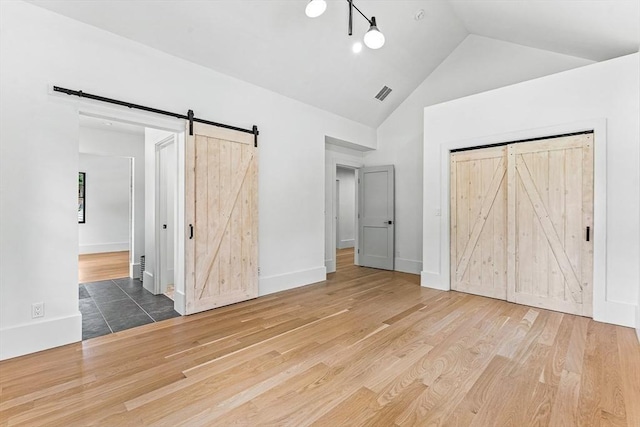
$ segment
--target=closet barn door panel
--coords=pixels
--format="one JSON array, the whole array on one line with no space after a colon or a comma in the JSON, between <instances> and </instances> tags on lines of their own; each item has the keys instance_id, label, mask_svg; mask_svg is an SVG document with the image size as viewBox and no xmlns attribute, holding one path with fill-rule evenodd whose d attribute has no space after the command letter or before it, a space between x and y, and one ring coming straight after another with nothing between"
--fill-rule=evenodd
<instances>
[{"instance_id":1,"label":"closet barn door panel","mask_svg":"<svg viewBox=\"0 0 640 427\"><path fill-rule=\"evenodd\" d=\"M570 313L590 316L592 312L592 269L593 243L592 238L586 239L586 227L592 227L593 197L593 134L588 134L508 145L508 185L509 260L508 301Z\"/></svg>"},{"instance_id":2,"label":"closet barn door panel","mask_svg":"<svg viewBox=\"0 0 640 427\"><path fill-rule=\"evenodd\" d=\"M186 148L187 167L186 172L186 217L188 225L186 247L186 288L187 314L194 313L258 297L258 259L257 231L258 222L257 199L257 150L254 146L253 135L207 125L194 123L194 135L187 137Z\"/></svg>"},{"instance_id":3,"label":"closet barn door panel","mask_svg":"<svg viewBox=\"0 0 640 427\"><path fill-rule=\"evenodd\" d=\"M454 290L502 299L506 299L506 277L507 273L506 242L507 229L506 218L506 147L480 149L451 154L451 285Z\"/></svg>"},{"instance_id":4,"label":"closet barn door panel","mask_svg":"<svg viewBox=\"0 0 640 427\"><path fill-rule=\"evenodd\" d=\"M514 302L568 313L592 316L593 235L587 239L587 227L593 227L593 134L583 134L460 152L451 153L451 255L451 287L455 290L502 299Z\"/></svg>"}]
</instances>

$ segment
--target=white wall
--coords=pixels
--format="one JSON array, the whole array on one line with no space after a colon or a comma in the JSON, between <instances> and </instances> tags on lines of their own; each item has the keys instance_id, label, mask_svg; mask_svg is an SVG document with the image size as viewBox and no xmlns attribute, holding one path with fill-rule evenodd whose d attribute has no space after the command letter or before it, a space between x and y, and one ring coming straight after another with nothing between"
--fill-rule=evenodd
<instances>
[{"instance_id":1,"label":"white wall","mask_svg":"<svg viewBox=\"0 0 640 427\"><path fill-rule=\"evenodd\" d=\"M79 130L78 109L84 103L76 98L48 94L48 86L53 84L178 112L193 109L197 117L245 127L259 126L259 235L260 295L324 280L324 136L329 135L375 149L375 130L253 85L249 84L23 2L1 1L0 6L0 186L0 256L2 263L0 274L0 358L7 358L81 340L81 318L78 309L76 250L78 246L76 210ZM31 319L31 303L45 302L45 318ZM13 184L19 175L20 185Z\"/></svg>"},{"instance_id":2,"label":"white wall","mask_svg":"<svg viewBox=\"0 0 640 427\"><path fill-rule=\"evenodd\" d=\"M367 166L387 164L395 164L396 242L396 270L419 274L422 269L422 207L423 109L427 106L589 64L591 61L470 34L450 55L389 117L377 130L378 149L365 154L365 162Z\"/></svg>"},{"instance_id":3,"label":"white wall","mask_svg":"<svg viewBox=\"0 0 640 427\"><path fill-rule=\"evenodd\" d=\"M78 224L79 244L79 253L83 254L122 251L129 251L129 222L131 166L131 160L127 158L95 155L81 153L79 157L79 171L86 173L85 184L85 223ZM89 216L89 197L91 207Z\"/></svg>"},{"instance_id":4,"label":"white wall","mask_svg":"<svg viewBox=\"0 0 640 427\"><path fill-rule=\"evenodd\" d=\"M336 248L349 248L354 247L355 241L355 203L356 191L355 187L356 183L355 174L355 169L337 167L336 178L339 182L339 196L337 241Z\"/></svg>"},{"instance_id":5,"label":"white wall","mask_svg":"<svg viewBox=\"0 0 640 427\"><path fill-rule=\"evenodd\" d=\"M139 257L144 254L144 237L145 231L144 227L145 217L144 193L145 189L144 134L140 134L102 129L82 125L79 130L79 153L85 153L132 158L133 172L133 220L130 226L133 231L131 235L132 252L130 267L130 277L139 277L140 273Z\"/></svg>"},{"instance_id":6,"label":"white wall","mask_svg":"<svg viewBox=\"0 0 640 427\"><path fill-rule=\"evenodd\" d=\"M424 110L424 210L423 285L445 289L449 287L448 276L448 150L454 147L502 142L595 128L594 275L594 319L627 326L633 326L638 297L640 242L639 152L640 148L640 77L638 53L503 88L429 107ZM442 207L442 217L435 216L433 210Z\"/></svg>"}]
</instances>

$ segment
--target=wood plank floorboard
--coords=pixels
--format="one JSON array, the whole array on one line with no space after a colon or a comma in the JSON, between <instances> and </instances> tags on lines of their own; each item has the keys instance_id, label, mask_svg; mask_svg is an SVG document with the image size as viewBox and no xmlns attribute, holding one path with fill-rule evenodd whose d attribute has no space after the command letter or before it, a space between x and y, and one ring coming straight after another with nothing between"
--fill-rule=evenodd
<instances>
[{"instance_id":1,"label":"wood plank floorboard","mask_svg":"<svg viewBox=\"0 0 640 427\"><path fill-rule=\"evenodd\" d=\"M78 256L79 272L79 283L87 283L129 277L129 251L122 251L118 252L114 252L90 254L82 254Z\"/></svg>"},{"instance_id":2,"label":"wood plank floorboard","mask_svg":"<svg viewBox=\"0 0 640 427\"><path fill-rule=\"evenodd\" d=\"M445 292L419 287L419 276L353 266L353 250L338 251L338 271L326 281L202 313L155 323L70 345L0 362L0 426L53 426L181 426L414 426L431 425L454 426L640 426L640 347L632 329L600 323L584 318L457 292Z\"/></svg>"}]
</instances>

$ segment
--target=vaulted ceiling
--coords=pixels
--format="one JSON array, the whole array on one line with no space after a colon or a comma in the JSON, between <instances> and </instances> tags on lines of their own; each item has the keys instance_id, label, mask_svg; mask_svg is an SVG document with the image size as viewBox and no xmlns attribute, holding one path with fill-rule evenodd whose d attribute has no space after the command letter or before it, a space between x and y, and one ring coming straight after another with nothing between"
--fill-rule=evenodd
<instances>
[{"instance_id":1,"label":"vaulted ceiling","mask_svg":"<svg viewBox=\"0 0 640 427\"><path fill-rule=\"evenodd\" d=\"M110 0L29 0L34 4L204 66L376 128L470 33L593 60L604 60L638 51L640 43L640 0L498 0L354 0L355 4L368 16L375 16L386 39L385 47L375 51L365 48L357 54L352 51L352 44L361 40L369 25L361 16L354 16L354 36L347 36L347 0L329 0L327 10L322 16L312 19L305 16L306 0L219 0L215 1L155 0L116 1ZM394 89L383 102L373 98L384 85ZM415 14L424 9L424 18L416 21Z\"/></svg>"}]
</instances>

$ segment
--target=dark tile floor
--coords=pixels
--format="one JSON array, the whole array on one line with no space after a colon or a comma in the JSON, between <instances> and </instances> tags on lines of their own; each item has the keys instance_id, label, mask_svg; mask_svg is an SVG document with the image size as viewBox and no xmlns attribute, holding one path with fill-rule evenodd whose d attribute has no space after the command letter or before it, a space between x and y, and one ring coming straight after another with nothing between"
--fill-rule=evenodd
<instances>
[{"instance_id":1,"label":"dark tile floor","mask_svg":"<svg viewBox=\"0 0 640 427\"><path fill-rule=\"evenodd\" d=\"M173 308L175 302L164 295L154 295L143 288L142 283L137 279L124 278L81 284L79 288L79 304L82 315L83 329L83 340L135 327L154 322L180 316Z\"/></svg>"}]
</instances>

